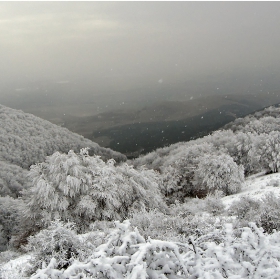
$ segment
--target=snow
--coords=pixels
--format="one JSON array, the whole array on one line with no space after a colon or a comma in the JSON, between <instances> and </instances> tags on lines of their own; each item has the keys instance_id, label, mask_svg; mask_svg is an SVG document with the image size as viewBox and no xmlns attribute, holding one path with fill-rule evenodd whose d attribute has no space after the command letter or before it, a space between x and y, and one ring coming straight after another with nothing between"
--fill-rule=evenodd
<instances>
[{"instance_id":1,"label":"snow","mask_svg":"<svg viewBox=\"0 0 280 280\"><path fill-rule=\"evenodd\" d=\"M225 268L227 277L232 278L247 278L249 272L258 278L274 275L279 275L280 269L277 259L280 257L278 248L279 233L275 233L271 235L264 235L255 228L244 228L242 235L240 240L235 241L232 235L232 225L228 224L224 224L224 229L228 237L225 244L206 243L207 247L204 252L202 249L197 247L204 255L193 255L192 250L182 254L178 251L178 244L167 241L149 239L147 242L141 237L136 229L132 230L129 226L129 221L121 223L116 222L117 229L111 233L111 239L106 243L99 246L91 262L83 263L77 261L65 271L58 271L53 264L49 264L46 268L39 270L35 278L42 277L48 277L57 278L61 273L61 276L75 276L79 269L84 269L90 267L94 276L99 271L115 278L122 276L124 267L128 267L129 269L127 276L133 278L140 277L145 278L153 275L157 278L167 272L171 272L170 276L179 276L179 272L187 275L189 273L200 278L219 278L223 277L222 268ZM268 175L260 173L247 178L240 193L232 195L222 198L223 203L228 207L235 201L239 199L243 196L249 196L255 199L262 199L267 193L272 192L276 196L280 198L280 173L276 173ZM0 278L13 279L25 278L25 272L29 267L28 263L32 256L29 254L25 254L0 266ZM249 256L257 255L263 251L261 269L256 269L254 262L249 262L247 259L241 263L235 261L234 252L233 248L237 248L241 252ZM80 235L81 240L89 238L90 233ZM150 252L156 252L155 255L150 256ZM97 265L96 272L92 265ZM109 256L107 250L110 245ZM103 237L103 233L100 233L100 237ZM116 242L119 240L123 242Z\"/></svg>"},{"instance_id":2,"label":"snow","mask_svg":"<svg viewBox=\"0 0 280 280\"><path fill-rule=\"evenodd\" d=\"M25 254L21 256L6 263L1 266L0 267L0 278L3 279L18 279L23 278L24 273L27 268L28 270L28 263L32 256L29 254Z\"/></svg>"},{"instance_id":3,"label":"snow","mask_svg":"<svg viewBox=\"0 0 280 280\"><path fill-rule=\"evenodd\" d=\"M264 175L264 173L258 173L247 178L241 192L238 193L233 195L225 196L227 197L222 198L222 200L226 207L227 209L233 202L234 201L238 200L243 196L250 196L251 198L261 200L264 196L270 192L273 192L275 196L280 197L280 173L276 173L267 175Z\"/></svg>"}]
</instances>

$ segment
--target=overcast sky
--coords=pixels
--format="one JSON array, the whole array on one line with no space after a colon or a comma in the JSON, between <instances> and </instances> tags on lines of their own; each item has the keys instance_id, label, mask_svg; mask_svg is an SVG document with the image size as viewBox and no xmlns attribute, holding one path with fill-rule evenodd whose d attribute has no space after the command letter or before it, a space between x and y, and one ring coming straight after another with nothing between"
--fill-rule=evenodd
<instances>
[{"instance_id":1,"label":"overcast sky","mask_svg":"<svg viewBox=\"0 0 280 280\"><path fill-rule=\"evenodd\" d=\"M119 91L132 91L140 87L152 89L160 84L179 85L195 79L214 76L233 75L240 73L249 73L273 71L280 74L280 2L0 2L0 94L6 91L4 85L11 85L18 89L31 82L54 81L61 84L72 83L83 84L83 89L94 92Z\"/></svg>"}]
</instances>

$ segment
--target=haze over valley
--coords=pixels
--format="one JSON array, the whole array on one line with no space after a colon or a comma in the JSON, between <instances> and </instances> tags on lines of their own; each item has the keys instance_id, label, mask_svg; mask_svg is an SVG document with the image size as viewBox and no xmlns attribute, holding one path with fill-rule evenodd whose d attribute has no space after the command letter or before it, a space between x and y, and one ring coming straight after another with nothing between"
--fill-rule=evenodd
<instances>
[{"instance_id":1,"label":"haze over valley","mask_svg":"<svg viewBox=\"0 0 280 280\"><path fill-rule=\"evenodd\" d=\"M280 14L280 3L220 2L157 2L126 2L53 2L22 2L17 4L5 2L0 4L1 57L0 104L30 113L76 132L106 147L110 147L130 156L135 156L172 143L188 140L209 133L235 118L279 102L280 82L280 42L278 29Z\"/></svg>"},{"instance_id":2,"label":"haze over valley","mask_svg":"<svg viewBox=\"0 0 280 280\"><path fill-rule=\"evenodd\" d=\"M238 117L244 116L255 111L280 102L280 92L277 88L277 82L263 80L257 85L246 83L241 79L232 84L220 81L219 88L214 88L210 81L204 85L198 81L185 84L185 91L159 84L155 90L147 89L147 93L140 90L138 94L127 92L94 95L87 92L79 92L78 86L69 82L57 83L46 82L26 89L10 90L9 94L3 97L2 104L28 112L57 124L96 142L103 147L108 147L125 154L129 157L134 157L161 147L181 141L187 141L207 134L219 128ZM208 92L208 87L213 89ZM251 88L245 92L245 88Z\"/></svg>"},{"instance_id":3,"label":"haze over valley","mask_svg":"<svg viewBox=\"0 0 280 280\"><path fill-rule=\"evenodd\" d=\"M156 81L154 88L146 87L131 90L99 92L93 89L85 89L81 84L68 81L45 81L29 83L15 89L12 84L7 85L0 96L2 104L43 118L92 140L102 146L111 148L133 157L179 141L186 141L206 134L221 127L228 122L263 108L280 102L280 84L274 68L270 72L266 71L262 73L259 69L257 74L221 75L221 77L209 75L174 85Z\"/></svg>"}]
</instances>

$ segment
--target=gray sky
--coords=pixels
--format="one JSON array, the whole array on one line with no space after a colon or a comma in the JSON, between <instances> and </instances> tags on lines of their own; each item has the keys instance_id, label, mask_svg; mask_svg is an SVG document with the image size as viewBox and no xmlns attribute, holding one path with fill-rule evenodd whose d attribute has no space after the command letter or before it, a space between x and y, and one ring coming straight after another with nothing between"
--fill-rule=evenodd
<instances>
[{"instance_id":1,"label":"gray sky","mask_svg":"<svg viewBox=\"0 0 280 280\"><path fill-rule=\"evenodd\" d=\"M168 86L168 91L173 86L182 91L187 90L187 84L193 80L205 83L205 90L218 79L228 79L228 86L234 87L234 79L249 76L254 81L260 77L274 76L274 81L279 80L280 66L280 2L0 2L0 97L7 93L7 87L18 91L25 90L26 85L42 83L49 81L55 82L61 85L77 83L79 90L95 94L116 91L133 93L140 89L152 91L160 86Z\"/></svg>"}]
</instances>

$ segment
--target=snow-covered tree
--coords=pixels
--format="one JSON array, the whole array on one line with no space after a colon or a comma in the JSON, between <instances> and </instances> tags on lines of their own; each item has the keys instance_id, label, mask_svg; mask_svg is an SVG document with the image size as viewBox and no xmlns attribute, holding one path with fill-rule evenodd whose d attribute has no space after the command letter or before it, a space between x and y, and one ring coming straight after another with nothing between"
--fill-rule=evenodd
<instances>
[{"instance_id":1,"label":"snow-covered tree","mask_svg":"<svg viewBox=\"0 0 280 280\"><path fill-rule=\"evenodd\" d=\"M229 155L224 154L218 155L211 155L207 154L199 158L201 159L199 161L198 167L195 171L195 175L197 188L201 188L203 190L207 190L207 193L213 193L217 190L221 191L226 195L233 194L239 192L244 181L244 170L242 166L238 166Z\"/></svg>"},{"instance_id":2,"label":"snow-covered tree","mask_svg":"<svg viewBox=\"0 0 280 280\"><path fill-rule=\"evenodd\" d=\"M247 116L243 118L238 118L236 119L232 122L226 125L225 124L225 129L229 129L233 131L234 132L241 131L245 133L251 132L260 134L263 133L269 133L272 131L279 131L280 129L280 123L279 119L280 113L280 107L271 106L270 107L263 109L265 110L255 112L255 113Z\"/></svg>"},{"instance_id":3,"label":"snow-covered tree","mask_svg":"<svg viewBox=\"0 0 280 280\"><path fill-rule=\"evenodd\" d=\"M221 152L230 155L233 159L238 165L243 165L245 175L249 175L255 171L257 161L253 155L254 153L254 144L255 140L259 136L255 133L246 133L238 131L234 133L232 130L219 130L208 136L204 137L205 141L212 143L215 148Z\"/></svg>"},{"instance_id":4,"label":"snow-covered tree","mask_svg":"<svg viewBox=\"0 0 280 280\"><path fill-rule=\"evenodd\" d=\"M4 161L0 161L0 196L4 197L8 195L14 198L20 197L20 193L24 188L28 188L30 185L27 179L27 175L28 171L14 164L10 164Z\"/></svg>"},{"instance_id":5,"label":"snow-covered tree","mask_svg":"<svg viewBox=\"0 0 280 280\"><path fill-rule=\"evenodd\" d=\"M259 160L262 166L266 171L275 173L279 171L280 163L280 132L278 131L273 131L268 134L263 134L263 137L264 141L256 148L256 152Z\"/></svg>"},{"instance_id":6,"label":"snow-covered tree","mask_svg":"<svg viewBox=\"0 0 280 280\"><path fill-rule=\"evenodd\" d=\"M80 154L75 154L72 150L67 154L62 154L58 152L47 158L46 162L34 165L31 167L29 175L32 181L33 186L25 192L23 197L26 202L27 208L24 214L27 219L42 227L49 225L52 220L59 219L63 221L72 221L76 223L79 231L83 231L91 223L96 220L113 220L118 219L123 220L132 209L164 208L164 202L162 201L157 181L158 181L156 172L144 169L137 171L130 166L126 164L115 166L115 161L112 159L105 162L98 156L88 156L88 149L81 149Z\"/></svg>"},{"instance_id":7,"label":"snow-covered tree","mask_svg":"<svg viewBox=\"0 0 280 280\"><path fill-rule=\"evenodd\" d=\"M205 154L211 153L215 153L216 150L212 144L204 143L194 144L179 153L179 158L170 156L168 160L169 166L162 168L163 188L164 193L167 198L172 202L176 199L183 202L186 197L203 197L208 194L197 187L194 176L200 160L200 157Z\"/></svg>"},{"instance_id":8,"label":"snow-covered tree","mask_svg":"<svg viewBox=\"0 0 280 280\"><path fill-rule=\"evenodd\" d=\"M14 236L18 233L19 229L19 225L21 218L22 212L24 208L24 204L23 204L22 200L12 198L8 196L4 197L0 197L0 237L1 235L0 242L0 252L6 249L10 244L11 246L13 236Z\"/></svg>"}]
</instances>

